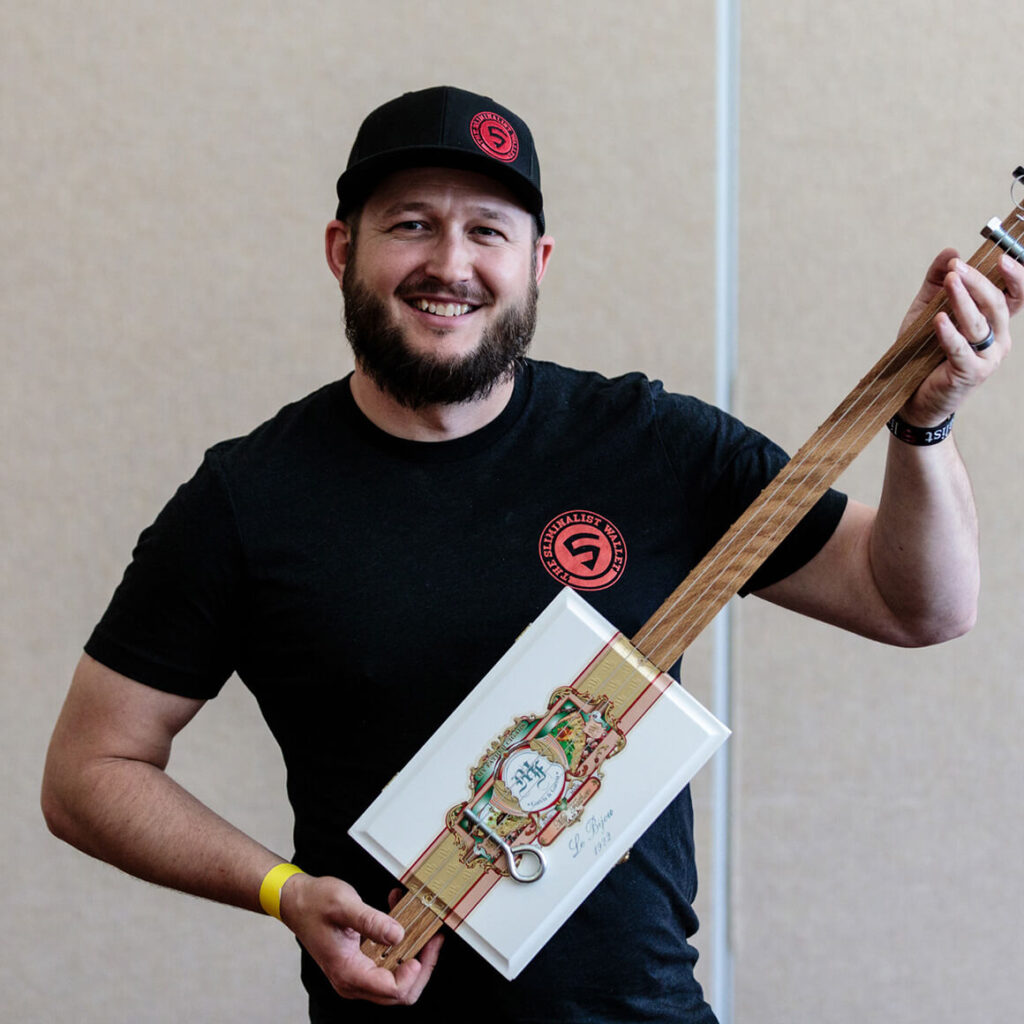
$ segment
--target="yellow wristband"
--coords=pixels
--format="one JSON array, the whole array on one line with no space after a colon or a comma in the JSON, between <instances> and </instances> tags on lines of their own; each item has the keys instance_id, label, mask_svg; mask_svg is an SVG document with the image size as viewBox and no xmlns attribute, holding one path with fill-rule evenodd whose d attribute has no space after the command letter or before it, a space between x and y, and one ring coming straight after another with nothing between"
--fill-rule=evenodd
<instances>
[{"instance_id":1,"label":"yellow wristband","mask_svg":"<svg viewBox=\"0 0 1024 1024\"><path fill-rule=\"evenodd\" d=\"M259 902L265 913L280 920L280 902L281 892L286 881L295 874L302 873L302 869L290 863L281 863L272 868L265 876L261 884L259 892Z\"/></svg>"}]
</instances>

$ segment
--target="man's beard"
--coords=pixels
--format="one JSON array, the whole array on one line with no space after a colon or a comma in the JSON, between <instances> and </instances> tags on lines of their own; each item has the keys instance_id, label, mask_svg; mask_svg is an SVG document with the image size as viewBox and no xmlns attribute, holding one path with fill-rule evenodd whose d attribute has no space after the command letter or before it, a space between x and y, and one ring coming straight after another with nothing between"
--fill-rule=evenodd
<instances>
[{"instance_id":1,"label":"man's beard","mask_svg":"<svg viewBox=\"0 0 1024 1024\"><path fill-rule=\"evenodd\" d=\"M511 379L529 346L535 329L538 289L532 274L525 298L502 313L495 322L485 329L476 348L467 355L447 358L414 352L406 341L403 329L391 321L385 304L356 279L355 260L351 258L346 265L342 283L346 335L360 367L374 383L402 405L412 409L438 404L456 404L486 397L499 384ZM423 294L424 283L406 285L404 290Z\"/></svg>"}]
</instances>

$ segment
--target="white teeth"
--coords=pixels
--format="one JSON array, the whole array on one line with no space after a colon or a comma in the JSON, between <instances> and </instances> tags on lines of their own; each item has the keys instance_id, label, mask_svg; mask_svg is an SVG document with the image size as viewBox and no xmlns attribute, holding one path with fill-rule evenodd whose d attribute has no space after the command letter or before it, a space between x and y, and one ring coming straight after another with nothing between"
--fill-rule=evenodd
<instances>
[{"instance_id":1,"label":"white teeth","mask_svg":"<svg viewBox=\"0 0 1024 1024\"><path fill-rule=\"evenodd\" d=\"M415 302L416 307L423 311L433 314L446 317L451 317L463 315L470 310L469 304L436 304L424 299L420 299Z\"/></svg>"}]
</instances>

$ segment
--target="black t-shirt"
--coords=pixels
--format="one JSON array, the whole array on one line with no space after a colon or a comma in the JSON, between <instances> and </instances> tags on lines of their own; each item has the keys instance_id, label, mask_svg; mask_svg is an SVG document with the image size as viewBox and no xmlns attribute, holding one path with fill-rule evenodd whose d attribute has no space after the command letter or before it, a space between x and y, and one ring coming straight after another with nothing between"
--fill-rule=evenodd
<instances>
[{"instance_id":1,"label":"black t-shirt","mask_svg":"<svg viewBox=\"0 0 1024 1024\"><path fill-rule=\"evenodd\" d=\"M120 587L85 648L96 660L139 682L188 697L213 698L233 671L249 686L284 754L295 821L295 862L311 873L344 877L368 902L382 907L393 882L346 834L349 826L568 580L623 633L631 636L784 463L784 453L760 435L697 399L668 394L638 373L612 379L528 360L507 409L481 430L450 442L420 443L394 438L371 425L354 405L347 380L335 382L285 409L246 437L218 444L141 537ZM508 1020L713 1021L693 976L696 884L689 791L677 799L517 979L508 983L457 939L450 939L420 1005ZM830 491L755 576L749 590L783 578L813 556L832 533L845 504L843 496ZM380 1008L337 1000L314 965L302 971L320 1020L378 1019ZM552 522L568 524L572 565L551 554ZM593 541L596 521L615 542ZM572 523L580 524L579 544L573 547Z\"/></svg>"}]
</instances>

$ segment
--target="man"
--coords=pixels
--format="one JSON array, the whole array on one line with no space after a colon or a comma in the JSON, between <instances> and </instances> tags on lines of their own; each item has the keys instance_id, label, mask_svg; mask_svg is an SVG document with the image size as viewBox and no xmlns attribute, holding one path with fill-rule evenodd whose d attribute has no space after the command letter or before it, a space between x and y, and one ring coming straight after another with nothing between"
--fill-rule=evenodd
<instances>
[{"instance_id":1,"label":"man","mask_svg":"<svg viewBox=\"0 0 1024 1024\"><path fill-rule=\"evenodd\" d=\"M559 589L569 570L537 555L543 528L561 514L580 509L615 525L623 549L609 562L580 560L570 581L628 636L639 626L781 465L784 456L764 438L698 401L666 393L637 374L613 381L523 358L533 330L537 290L551 258L532 137L521 119L489 98L444 87L403 95L365 120L338 186L338 217L326 229L327 260L344 293L347 332L357 360L353 374L286 408L247 437L217 445L140 540L124 580L85 649L52 741L42 797L49 827L68 841L145 879L281 918L300 940L312 1021L375 1019L396 1003L512 1020L714 1021L694 979L692 819L688 791L676 800L514 983L506 983L456 940L440 952L440 935L392 975L358 953L361 937L395 943L402 930L382 909L392 883L346 836L347 827ZM936 333L947 358L901 409L877 511L828 493L747 587L774 602L880 640L906 645L939 642L971 627L978 589L977 546L970 486L944 424L1010 348L1009 318L1024 302L1024 268L1005 258L1006 295L946 250L934 261L908 317L945 289L953 314L936 317ZM164 774L173 739L234 670L252 690L285 756L295 817L296 869L202 805Z\"/></svg>"}]
</instances>

